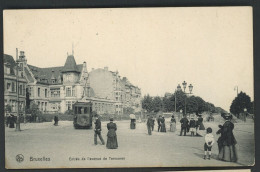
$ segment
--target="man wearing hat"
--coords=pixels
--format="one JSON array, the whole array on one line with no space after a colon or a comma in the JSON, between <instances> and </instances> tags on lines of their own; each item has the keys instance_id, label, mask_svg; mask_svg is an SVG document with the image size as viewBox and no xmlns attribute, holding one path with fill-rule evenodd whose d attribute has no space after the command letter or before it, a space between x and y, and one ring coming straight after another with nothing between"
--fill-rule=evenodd
<instances>
[{"instance_id":1,"label":"man wearing hat","mask_svg":"<svg viewBox=\"0 0 260 172\"><path fill-rule=\"evenodd\" d=\"M195 130L196 124L196 120L195 122L194 117L192 114L191 119L189 125L190 130L192 138L194 135L195 137L195 133L196 129Z\"/></svg>"},{"instance_id":2,"label":"man wearing hat","mask_svg":"<svg viewBox=\"0 0 260 172\"><path fill-rule=\"evenodd\" d=\"M103 146L105 143L102 137L101 132L101 122L98 116L96 114L95 120L95 124L94 122L95 126L94 133L95 131L94 136L94 144L97 145L97 135L98 135L100 140L101 140Z\"/></svg>"},{"instance_id":3,"label":"man wearing hat","mask_svg":"<svg viewBox=\"0 0 260 172\"><path fill-rule=\"evenodd\" d=\"M189 124L189 122L186 116L186 114L184 114L182 119L180 120L181 126L180 136L182 136L183 130L184 132L184 136L186 136L187 128Z\"/></svg>"}]
</instances>

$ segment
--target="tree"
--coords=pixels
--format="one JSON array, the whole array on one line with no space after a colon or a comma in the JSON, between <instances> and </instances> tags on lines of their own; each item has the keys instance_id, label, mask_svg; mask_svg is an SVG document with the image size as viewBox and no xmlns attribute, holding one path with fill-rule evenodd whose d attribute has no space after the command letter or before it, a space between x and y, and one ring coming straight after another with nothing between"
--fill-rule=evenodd
<instances>
[{"instance_id":1,"label":"tree","mask_svg":"<svg viewBox=\"0 0 260 172\"><path fill-rule=\"evenodd\" d=\"M163 103L160 97L158 96L157 96L153 98L152 103L152 107L154 108L152 108L154 112L157 112L162 111L163 107Z\"/></svg>"},{"instance_id":2,"label":"tree","mask_svg":"<svg viewBox=\"0 0 260 172\"><path fill-rule=\"evenodd\" d=\"M174 98L172 99L173 96L169 97L169 98L165 96L164 96L162 100L163 107L163 111L165 112L169 112L174 111Z\"/></svg>"},{"instance_id":3,"label":"tree","mask_svg":"<svg viewBox=\"0 0 260 172\"><path fill-rule=\"evenodd\" d=\"M31 114L31 118L33 118L30 120L35 122L36 121L36 117L42 114L42 113L39 109L37 104L33 103L32 104L31 102L30 107L29 109L26 109L26 114Z\"/></svg>"},{"instance_id":4,"label":"tree","mask_svg":"<svg viewBox=\"0 0 260 172\"><path fill-rule=\"evenodd\" d=\"M125 107L127 108L123 108L123 110L124 114L125 114L129 115L134 113L134 109L130 107Z\"/></svg>"},{"instance_id":5,"label":"tree","mask_svg":"<svg viewBox=\"0 0 260 172\"><path fill-rule=\"evenodd\" d=\"M152 104L153 98L148 94L146 97L145 95L142 101L142 108L148 111L148 112L152 112L153 109Z\"/></svg>"},{"instance_id":6,"label":"tree","mask_svg":"<svg viewBox=\"0 0 260 172\"><path fill-rule=\"evenodd\" d=\"M232 102L231 106L230 107L230 112L237 116L239 115L239 113L243 112L245 107L249 113L250 112L252 111L252 105L251 98L245 93L241 91L238 95Z\"/></svg>"}]
</instances>

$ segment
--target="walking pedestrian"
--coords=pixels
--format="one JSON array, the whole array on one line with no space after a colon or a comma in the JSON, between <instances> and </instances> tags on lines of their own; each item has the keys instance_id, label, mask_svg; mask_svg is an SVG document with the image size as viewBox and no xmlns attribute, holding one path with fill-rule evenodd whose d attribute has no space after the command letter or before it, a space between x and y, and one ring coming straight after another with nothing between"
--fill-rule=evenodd
<instances>
[{"instance_id":1,"label":"walking pedestrian","mask_svg":"<svg viewBox=\"0 0 260 172\"><path fill-rule=\"evenodd\" d=\"M235 146L237 143L233 133L234 125L231 121L232 117L232 115L228 113L223 113L222 116L226 121L225 122L223 125L224 126L219 126L220 128L221 129L217 132L221 134L221 139L218 140L219 144L219 154L218 156L220 160L231 162L236 162L238 158L237 155L236 147Z\"/></svg>"},{"instance_id":2,"label":"walking pedestrian","mask_svg":"<svg viewBox=\"0 0 260 172\"><path fill-rule=\"evenodd\" d=\"M98 116L96 116L94 124L95 124L94 135L94 144L97 145L97 136L98 136L103 146L105 143L101 134L101 130L102 132L101 127L101 121Z\"/></svg>"},{"instance_id":3,"label":"walking pedestrian","mask_svg":"<svg viewBox=\"0 0 260 172\"><path fill-rule=\"evenodd\" d=\"M158 126L158 132L160 132L161 128L161 124L162 118L160 114L157 120Z\"/></svg>"},{"instance_id":4,"label":"walking pedestrian","mask_svg":"<svg viewBox=\"0 0 260 172\"><path fill-rule=\"evenodd\" d=\"M180 120L181 126L180 136L182 136L183 131L184 132L184 136L186 136L187 129L189 122L186 116L186 114L184 114L182 119Z\"/></svg>"},{"instance_id":5,"label":"walking pedestrian","mask_svg":"<svg viewBox=\"0 0 260 172\"><path fill-rule=\"evenodd\" d=\"M206 131L207 131L207 134L205 136L204 153L204 158L205 160L208 153L208 158L210 161L211 155L211 153L212 147L214 143L215 142L214 137L212 133L212 128L208 127Z\"/></svg>"},{"instance_id":6,"label":"walking pedestrian","mask_svg":"<svg viewBox=\"0 0 260 172\"><path fill-rule=\"evenodd\" d=\"M161 132L166 132L165 119L163 115L161 122Z\"/></svg>"},{"instance_id":7,"label":"walking pedestrian","mask_svg":"<svg viewBox=\"0 0 260 172\"><path fill-rule=\"evenodd\" d=\"M152 117L152 127L151 125L152 131L154 130L155 120L153 116Z\"/></svg>"},{"instance_id":8,"label":"walking pedestrian","mask_svg":"<svg viewBox=\"0 0 260 172\"><path fill-rule=\"evenodd\" d=\"M198 117L197 124L197 128L196 126L197 130L196 129L197 134L195 135L199 136L202 136L204 134L205 130L205 128L203 122L203 118L201 114L197 113L196 114Z\"/></svg>"},{"instance_id":9,"label":"walking pedestrian","mask_svg":"<svg viewBox=\"0 0 260 172\"><path fill-rule=\"evenodd\" d=\"M147 123L148 135L152 135L152 127L153 123L152 118L149 114L148 116Z\"/></svg>"},{"instance_id":10,"label":"walking pedestrian","mask_svg":"<svg viewBox=\"0 0 260 172\"><path fill-rule=\"evenodd\" d=\"M58 126L58 120L59 122L58 117L56 114L54 117L54 125L57 126Z\"/></svg>"},{"instance_id":11,"label":"walking pedestrian","mask_svg":"<svg viewBox=\"0 0 260 172\"><path fill-rule=\"evenodd\" d=\"M116 133L117 127L116 123L113 123L113 118L110 118L110 123L107 124L108 133L107 134L107 142L106 147L109 149L117 149L118 147L117 137Z\"/></svg>"},{"instance_id":12,"label":"walking pedestrian","mask_svg":"<svg viewBox=\"0 0 260 172\"><path fill-rule=\"evenodd\" d=\"M131 119L130 125L130 129L135 129L136 127L136 119L132 118L134 119Z\"/></svg>"},{"instance_id":13,"label":"walking pedestrian","mask_svg":"<svg viewBox=\"0 0 260 172\"><path fill-rule=\"evenodd\" d=\"M11 114L9 124L9 128L14 128L15 120L15 118L13 114Z\"/></svg>"},{"instance_id":14,"label":"walking pedestrian","mask_svg":"<svg viewBox=\"0 0 260 172\"><path fill-rule=\"evenodd\" d=\"M170 132L175 132L176 128L176 118L175 120L174 115L172 115L170 123Z\"/></svg>"}]
</instances>

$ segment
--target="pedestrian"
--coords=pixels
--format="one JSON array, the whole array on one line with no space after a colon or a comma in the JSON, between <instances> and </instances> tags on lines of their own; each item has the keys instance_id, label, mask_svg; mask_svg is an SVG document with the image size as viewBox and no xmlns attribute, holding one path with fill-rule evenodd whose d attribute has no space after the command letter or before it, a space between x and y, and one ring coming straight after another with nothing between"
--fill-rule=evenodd
<instances>
[{"instance_id":1,"label":"pedestrian","mask_svg":"<svg viewBox=\"0 0 260 172\"><path fill-rule=\"evenodd\" d=\"M56 114L54 117L54 125L57 126L58 126L58 120L59 122L58 117Z\"/></svg>"},{"instance_id":2,"label":"pedestrian","mask_svg":"<svg viewBox=\"0 0 260 172\"><path fill-rule=\"evenodd\" d=\"M212 147L214 143L215 142L214 137L212 133L212 127L211 129L210 127L206 129L207 133L205 136L204 152L204 158L206 161L206 157L208 153L208 158L210 161L211 156L211 153Z\"/></svg>"},{"instance_id":3,"label":"pedestrian","mask_svg":"<svg viewBox=\"0 0 260 172\"><path fill-rule=\"evenodd\" d=\"M116 133L117 127L116 123L113 123L113 118L110 118L110 123L107 124L108 133L107 134L107 142L106 147L109 149L117 149L118 147L117 137Z\"/></svg>"},{"instance_id":4,"label":"pedestrian","mask_svg":"<svg viewBox=\"0 0 260 172\"><path fill-rule=\"evenodd\" d=\"M221 116L226 120L223 126L218 126L221 128L219 133L221 134L221 139L217 141L221 142L219 144L219 153L218 158L221 160L231 162L237 162L238 156L237 158L237 153L235 145L237 144L237 142L235 138L233 133L234 125L231 121L232 117L232 115L228 113L223 113Z\"/></svg>"},{"instance_id":5,"label":"pedestrian","mask_svg":"<svg viewBox=\"0 0 260 172\"><path fill-rule=\"evenodd\" d=\"M162 118L160 114L157 120L158 126L158 132L160 132L161 128L161 124Z\"/></svg>"},{"instance_id":6,"label":"pedestrian","mask_svg":"<svg viewBox=\"0 0 260 172\"><path fill-rule=\"evenodd\" d=\"M163 115L161 122L161 132L166 132L165 119Z\"/></svg>"},{"instance_id":7,"label":"pedestrian","mask_svg":"<svg viewBox=\"0 0 260 172\"><path fill-rule=\"evenodd\" d=\"M186 136L187 129L189 122L186 116L186 114L184 114L182 119L180 120L181 126L180 136L182 136L183 131L184 132L184 136Z\"/></svg>"},{"instance_id":8,"label":"pedestrian","mask_svg":"<svg viewBox=\"0 0 260 172\"><path fill-rule=\"evenodd\" d=\"M170 132L175 132L176 130L176 118L175 120L174 115L172 115L170 123Z\"/></svg>"},{"instance_id":9,"label":"pedestrian","mask_svg":"<svg viewBox=\"0 0 260 172\"><path fill-rule=\"evenodd\" d=\"M15 120L15 118L13 114L11 114L9 124L9 128L14 128Z\"/></svg>"},{"instance_id":10,"label":"pedestrian","mask_svg":"<svg viewBox=\"0 0 260 172\"><path fill-rule=\"evenodd\" d=\"M97 115L95 118L95 123L94 121L95 126L94 133L94 144L97 145L97 136L98 136L103 146L105 143L102 137L101 132L102 131L101 128L101 121Z\"/></svg>"},{"instance_id":11,"label":"pedestrian","mask_svg":"<svg viewBox=\"0 0 260 172\"><path fill-rule=\"evenodd\" d=\"M202 136L203 135L205 131L205 127L204 127L202 115L198 113L195 114L198 116L196 131L196 135L198 136Z\"/></svg>"},{"instance_id":12,"label":"pedestrian","mask_svg":"<svg viewBox=\"0 0 260 172\"><path fill-rule=\"evenodd\" d=\"M155 120L153 115L152 117L152 127L151 125L152 131L154 130Z\"/></svg>"},{"instance_id":13,"label":"pedestrian","mask_svg":"<svg viewBox=\"0 0 260 172\"><path fill-rule=\"evenodd\" d=\"M152 118L150 115L146 115L148 116L147 123L148 135L152 135L152 127L153 123Z\"/></svg>"},{"instance_id":14,"label":"pedestrian","mask_svg":"<svg viewBox=\"0 0 260 172\"><path fill-rule=\"evenodd\" d=\"M130 125L130 129L135 129L136 127L136 119L134 118L132 119L131 120Z\"/></svg>"},{"instance_id":15,"label":"pedestrian","mask_svg":"<svg viewBox=\"0 0 260 172\"><path fill-rule=\"evenodd\" d=\"M195 137L196 128L195 130L196 125L196 121L195 121L193 116L191 116L191 119L189 123L189 126L192 138L194 135Z\"/></svg>"},{"instance_id":16,"label":"pedestrian","mask_svg":"<svg viewBox=\"0 0 260 172\"><path fill-rule=\"evenodd\" d=\"M7 128L10 122L10 116L11 115L7 114L6 119L6 126Z\"/></svg>"}]
</instances>

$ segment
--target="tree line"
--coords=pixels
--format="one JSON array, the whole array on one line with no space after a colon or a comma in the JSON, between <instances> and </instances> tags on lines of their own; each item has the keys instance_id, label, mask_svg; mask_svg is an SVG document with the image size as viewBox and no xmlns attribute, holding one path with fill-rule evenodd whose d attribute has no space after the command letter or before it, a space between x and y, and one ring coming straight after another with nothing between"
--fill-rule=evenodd
<instances>
[{"instance_id":1,"label":"tree line","mask_svg":"<svg viewBox=\"0 0 260 172\"><path fill-rule=\"evenodd\" d=\"M170 95L170 96L165 94L165 95L166 96L162 97L157 96L153 97L148 94L143 97L142 102L142 108L148 112L160 112L158 111L167 112L171 112L175 111L179 112L181 109L184 113L185 105L185 100L186 102L186 113L201 113L206 111L214 113L219 113L226 112L225 110L219 107L215 107L213 103L207 102L200 97L198 96L188 96L182 91L176 91L176 92ZM175 102L176 104L176 110L175 107Z\"/></svg>"},{"instance_id":2,"label":"tree line","mask_svg":"<svg viewBox=\"0 0 260 172\"><path fill-rule=\"evenodd\" d=\"M241 91L237 96L238 97L235 97L231 104L230 108L230 112L236 116L238 117L240 113L242 113L246 110L247 113L253 114L254 112L254 102L252 101L251 100L250 96L249 96L244 92Z\"/></svg>"}]
</instances>

